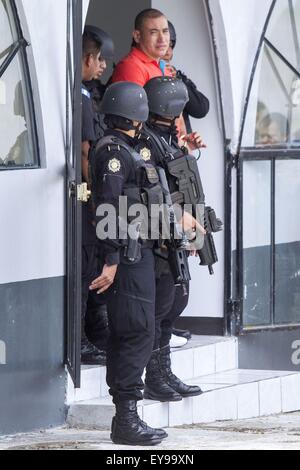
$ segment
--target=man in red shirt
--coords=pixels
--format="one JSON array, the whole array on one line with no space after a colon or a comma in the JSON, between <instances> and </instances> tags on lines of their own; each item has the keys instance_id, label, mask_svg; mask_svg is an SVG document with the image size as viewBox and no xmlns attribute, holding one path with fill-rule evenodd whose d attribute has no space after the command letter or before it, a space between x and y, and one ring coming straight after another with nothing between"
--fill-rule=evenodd
<instances>
[{"instance_id":1,"label":"man in red shirt","mask_svg":"<svg viewBox=\"0 0 300 470\"><path fill-rule=\"evenodd\" d=\"M133 34L133 46L131 52L117 64L112 77L112 83L126 81L135 83L143 87L153 78L165 75L172 76L172 72L170 68L166 67L166 63L163 59L167 53L171 42L168 19L161 11L154 9L146 9L139 13L135 20L135 28ZM178 134L181 144L186 144L191 151L206 147L198 133L187 134L185 124L182 116L177 120Z\"/></svg>"},{"instance_id":2,"label":"man in red shirt","mask_svg":"<svg viewBox=\"0 0 300 470\"><path fill-rule=\"evenodd\" d=\"M167 75L171 74L165 68L165 63L162 59L165 55L169 47L170 41L170 36L167 18L158 10L152 9L148 9L142 11L137 17L135 21L135 29L133 33L133 47L130 53L119 62L113 74L112 82L129 81L137 84L143 87L149 80L155 77L162 76L166 73Z\"/></svg>"}]
</instances>

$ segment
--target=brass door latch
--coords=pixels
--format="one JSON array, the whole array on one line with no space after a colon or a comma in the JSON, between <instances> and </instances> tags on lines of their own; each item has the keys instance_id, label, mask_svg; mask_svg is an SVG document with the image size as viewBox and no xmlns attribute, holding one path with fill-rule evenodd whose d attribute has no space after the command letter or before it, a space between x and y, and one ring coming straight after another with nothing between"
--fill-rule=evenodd
<instances>
[{"instance_id":1,"label":"brass door latch","mask_svg":"<svg viewBox=\"0 0 300 470\"><path fill-rule=\"evenodd\" d=\"M81 202L88 202L91 196L91 192L88 188L88 187L87 183L83 183L79 185L77 185L77 200Z\"/></svg>"}]
</instances>

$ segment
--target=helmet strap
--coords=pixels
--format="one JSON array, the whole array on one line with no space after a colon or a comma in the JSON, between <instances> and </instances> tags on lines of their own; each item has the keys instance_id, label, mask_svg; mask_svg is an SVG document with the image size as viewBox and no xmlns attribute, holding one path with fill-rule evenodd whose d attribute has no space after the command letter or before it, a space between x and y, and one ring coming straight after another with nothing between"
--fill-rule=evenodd
<instances>
[{"instance_id":1,"label":"helmet strap","mask_svg":"<svg viewBox=\"0 0 300 470\"><path fill-rule=\"evenodd\" d=\"M177 118L167 118L160 116L159 115L150 113L149 120L150 124L154 124L161 123L161 124L166 126L167 127L173 127L175 124Z\"/></svg>"},{"instance_id":2,"label":"helmet strap","mask_svg":"<svg viewBox=\"0 0 300 470\"><path fill-rule=\"evenodd\" d=\"M110 129L114 129L118 128L123 130L125 131L129 131L133 130L137 132L140 130L141 125L139 122L137 126L134 126L133 121L130 120L126 118L114 115L106 115L104 121L108 128Z\"/></svg>"}]
</instances>

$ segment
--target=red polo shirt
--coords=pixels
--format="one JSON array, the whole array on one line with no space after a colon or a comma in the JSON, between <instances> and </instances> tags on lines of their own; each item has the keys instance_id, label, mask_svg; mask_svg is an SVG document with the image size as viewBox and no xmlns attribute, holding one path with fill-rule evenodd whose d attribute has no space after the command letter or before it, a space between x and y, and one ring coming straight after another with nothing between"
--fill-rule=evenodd
<instances>
[{"instance_id":1,"label":"red polo shirt","mask_svg":"<svg viewBox=\"0 0 300 470\"><path fill-rule=\"evenodd\" d=\"M142 51L134 46L130 53L124 58L119 62L113 74L112 79L112 83L118 82L127 81L138 84L143 87L149 80L155 77L163 76L163 73L158 62L148 56ZM166 75L170 75L168 71L166 71Z\"/></svg>"}]
</instances>

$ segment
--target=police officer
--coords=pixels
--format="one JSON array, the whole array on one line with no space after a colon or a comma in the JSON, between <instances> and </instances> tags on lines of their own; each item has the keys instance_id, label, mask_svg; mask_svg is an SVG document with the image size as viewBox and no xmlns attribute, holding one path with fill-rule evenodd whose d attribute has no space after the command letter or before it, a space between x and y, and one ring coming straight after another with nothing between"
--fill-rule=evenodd
<instances>
[{"instance_id":1,"label":"police officer","mask_svg":"<svg viewBox=\"0 0 300 470\"><path fill-rule=\"evenodd\" d=\"M95 26L87 25L84 30L94 37L101 45L100 68L98 76L89 81L86 81L84 84L90 93L94 112L95 113L94 118L95 122L94 124L96 137L96 141L103 137L106 127L104 121L104 117L100 111L101 103L107 86L100 81L100 80L106 69L108 61L112 61L114 57L114 53L115 49L113 40L109 34L103 30Z\"/></svg>"},{"instance_id":2,"label":"police officer","mask_svg":"<svg viewBox=\"0 0 300 470\"><path fill-rule=\"evenodd\" d=\"M97 274L97 242L94 221L93 211L90 202L83 203L82 210L82 323L81 350L81 362L84 364L105 364L106 359L105 352L101 351L90 342L86 334L86 317L87 305L89 294L89 286L92 280ZM90 94L86 87L82 83L82 173L83 181L88 183L89 177L88 171L89 161L89 153L92 145L96 138L94 128L94 114ZM83 37L82 72L82 78L83 82L91 80L100 73L100 56L101 44L93 35L85 31Z\"/></svg>"},{"instance_id":3,"label":"police officer","mask_svg":"<svg viewBox=\"0 0 300 470\"><path fill-rule=\"evenodd\" d=\"M108 207L114 209L118 220L121 216L119 206L122 196L128 196L128 211L134 203L149 205L162 202L162 192L156 170L152 165L147 165L133 149L134 137L142 122L147 120L149 111L146 93L140 86L129 82L123 82L110 85L104 96L101 107L108 128L103 139L99 142L91 162L92 187L97 214L97 234L100 240L103 264L102 275L92 283L91 288L99 293L107 292L107 299L110 333L107 351L107 380L110 394L116 407L116 414L112 424L111 438L114 443L128 445L154 445L160 443L167 435L164 430L151 428L139 418L137 411L137 402L143 398L142 392L143 388L142 374L152 352L155 326L155 284L153 242L140 239L138 227L135 236L127 234L125 240L116 234L108 235L100 228L106 226L104 216ZM101 214L103 204L106 205ZM121 229L118 222L116 228Z\"/></svg>"},{"instance_id":4,"label":"police officer","mask_svg":"<svg viewBox=\"0 0 300 470\"><path fill-rule=\"evenodd\" d=\"M184 73L180 70L176 70L176 69L171 63L173 58L174 52L177 42L177 34L174 25L169 21L168 21L170 36L170 45L168 50L164 58L166 62L166 67L169 72L174 78L178 78L182 80L186 86L188 91L189 100L184 108L183 113L183 117L185 122L187 133L192 133L192 129L190 121L190 117L198 119L204 118L208 114L210 107L210 103L207 97L202 93L198 90L194 82Z\"/></svg>"},{"instance_id":5,"label":"police officer","mask_svg":"<svg viewBox=\"0 0 300 470\"><path fill-rule=\"evenodd\" d=\"M188 292L184 291L182 286L175 287L172 273L168 262L156 256L156 332L153 352L146 370L145 389L144 398L162 401L178 401L185 397L200 395L203 391L197 386L190 386L185 384L171 372L170 343L174 321L185 309L189 300ZM151 160L156 166L162 166L166 171L171 194L178 192L177 180L168 173L166 153L173 158L182 156L183 152L178 142L175 120L181 114L189 99L187 88L181 80L174 78L158 77L149 81L145 88L148 96L150 115L147 124L143 129L138 138L136 147L146 162ZM199 136L193 135L193 145L201 147L201 140Z\"/></svg>"},{"instance_id":6,"label":"police officer","mask_svg":"<svg viewBox=\"0 0 300 470\"><path fill-rule=\"evenodd\" d=\"M113 58L114 54L114 44L110 35L101 29L95 26L87 25L85 28L85 35L101 46L97 71L96 75L83 82L84 86L89 93L89 110L92 106L93 113L89 117L88 122L83 115L83 125L93 126L94 134L94 146L104 134L105 126L103 116L100 112L100 106L106 87L101 83L100 79L107 67L107 62ZM108 335L108 326L106 305L104 300L92 292L90 292L86 301L85 328L85 332L88 339L101 353L101 357L91 357L83 353L83 362L86 363L92 362L93 363L105 365L106 361L106 355L105 353ZM84 208L84 238L88 238L88 245L97 246L97 242L94 224L92 220L91 200ZM97 250L93 247L95 256L94 261L95 269L97 266ZM92 279L89 279L87 285L84 281L84 289L88 291L88 286ZM86 215L89 210L89 219L88 221ZM84 106L87 101L84 96ZM85 175L85 181L86 179L89 175ZM87 233L90 236L86 237Z\"/></svg>"},{"instance_id":7,"label":"police officer","mask_svg":"<svg viewBox=\"0 0 300 470\"><path fill-rule=\"evenodd\" d=\"M210 103L207 97L197 89L197 87L193 81L184 73L180 70L176 70L172 63L174 52L177 42L177 34L174 25L169 21L168 21L170 36L170 46L164 58L166 63L166 67L169 72L174 78L178 78L182 80L188 89L189 100L183 111L183 117L185 124L187 133L192 134L192 125L191 127L190 117L197 119L202 119L208 114L210 107ZM187 330L180 330L173 328L173 335L181 336L187 339L187 340L191 338L191 333ZM174 318L180 317L180 311L181 307L180 304L174 304ZM173 337L171 341L172 343Z\"/></svg>"}]
</instances>

